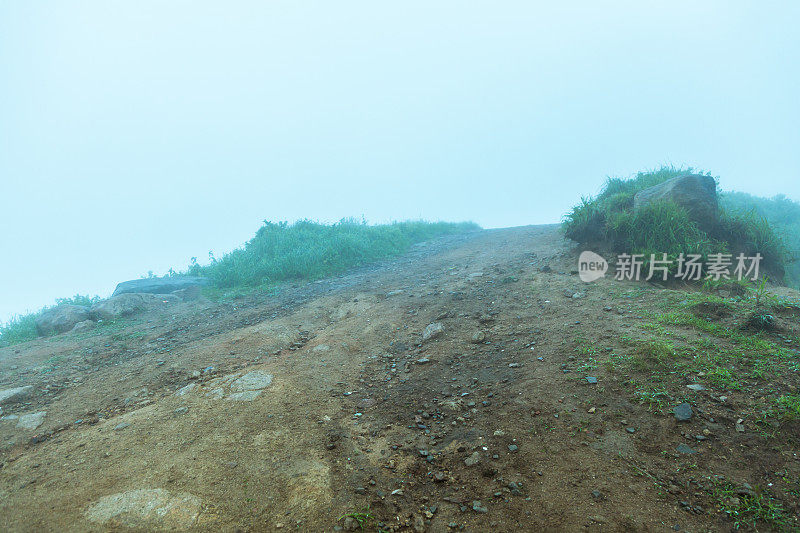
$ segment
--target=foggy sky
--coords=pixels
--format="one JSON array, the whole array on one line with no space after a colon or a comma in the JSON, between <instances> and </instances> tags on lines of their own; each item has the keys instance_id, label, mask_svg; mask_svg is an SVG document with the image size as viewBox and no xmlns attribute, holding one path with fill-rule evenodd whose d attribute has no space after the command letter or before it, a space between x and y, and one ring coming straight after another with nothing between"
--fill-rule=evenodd
<instances>
[{"instance_id":1,"label":"foggy sky","mask_svg":"<svg viewBox=\"0 0 800 533\"><path fill-rule=\"evenodd\" d=\"M263 220L316 219L329 222L352 215L376 222L414 218L475 221L486 228L555 222L583 195L596 193L607 175L628 175L666 163L696 166L721 177L722 187L769 196L781 193L800 201L800 38L796 28L800 10L798 2L585 2L555 7L556 2L360 2L36 1L0 1L0 320L78 292L108 296L118 281L185 267L193 255L204 261L211 249L218 256L250 239Z\"/></svg>"}]
</instances>

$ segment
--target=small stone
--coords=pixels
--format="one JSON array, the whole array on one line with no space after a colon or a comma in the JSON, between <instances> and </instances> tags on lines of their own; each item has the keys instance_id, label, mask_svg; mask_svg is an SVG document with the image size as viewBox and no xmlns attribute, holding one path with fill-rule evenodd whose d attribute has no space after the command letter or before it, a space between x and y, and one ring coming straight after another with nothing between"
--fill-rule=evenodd
<instances>
[{"instance_id":1,"label":"small stone","mask_svg":"<svg viewBox=\"0 0 800 533\"><path fill-rule=\"evenodd\" d=\"M184 414L188 411L188 407L184 406L177 408L174 411L175 414Z\"/></svg>"},{"instance_id":2,"label":"small stone","mask_svg":"<svg viewBox=\"0 0 800 533\"><path fill-rule=\"evenodd\" d=\"M425 364L430 362L430 359L426 357L422 357L424 358L417 359L416 362L418 364Z\"/></svg>"},{"instance_id":3,"label":"small stone","mask_svg":"<svg viewBox=\"0 0 800 533\"><path fill-rule=\"evenodd\" d=\"M486 336L484 332L480 330L478 330L473 333L470 342L474 344L478 344L484 342L486 338Z\"/></svg>"},{"instance_id":4,"label":"small stone","mask_svg":"<svg viewBox=\"0 0 800 533\"><path fill-rule=\"evenodd\" d=\"M627 426L626 431L631 434L635 433L636 429L632 427L628 427Z\"/></svg>"},{"instance_id":5,"label":"small stone","mask_svg":"<svg viewBox=\"0 0 800 533\"><path fill-rule=\"evenodd\" d=\"M19 428L31 430L36 429L41 426L47 413L46 411L39 411L41 412L31 413L19 416L16 426Z\"/></svg>"},{"instance_id":6,"label":"small stone","mask_svg":"<svg viewBox=\"0 0 800 533\"><path fill-rule=\"evenodd\" d=\"M698 452L692 448L684 443L682 443L677 446L676 450L680 453L685 454L694 454Z\"/></svg>"},{"instance_id":7,"label":"small stone","mask_svg":"<svg viewBox=\"0 0 800 533\"><path fill-rule=\"evenodd\" d=\"M481 462L481 456L479 452L475 450L469 457L464 460L465 465L469 467L469 466L473 466Z\"/></svg>"},{"instance_id":8,"label":"small stone","mask_svg":"<svg viewBox=\"0 0 800 533\"><path fill-rule=\"evenodd\" d=\"M743 425L744 420L740 418L736 421L735 426L735 430L740 433L743 433L745 430L744 423Z\"/></svg>"},{"instance_id":9,"label":"small stone","mask_svg":"<svg viewBox=\"0 0 800 533\"><path fill-rule=\"evenodd\" d=\"M355 489L355 493L360 495L364 495L367 492L365 487L356 487Z\"/></svg>"},{"instance_id":10,"label":"small stone","mask_svg":"<svg viewBox=\"0 0 800 533\"><path fill-rule=\"evenodd\" d=\"M695 383L696 384L690 384L685 386L689 389L697 392L702 391L707 389L703 386L703 385Z\"/></svg>"},{"instance_id":11,"label":"small stone","mask_svg":"<svg viewBox=\"0 0 800 533\"><path fill-rule=\"evenodd\" d=\"M124 422L117 424L113 429L114 431L118 431L126 428L130 426L130 424L126 422Z\"/></svg>"},{"instance_id":12,"label":"small stone","mask_svg":"<svg viewBox=\"0 0 800 533\"><path fill-rule=\"evenodd\" d=\"M596 490L593 490L591 494L594 499L598 500L603 499L603 495L600 491Z\"/></svg>"},{"instance_id":13,"label":"small stone","mask_svg":"<svg viewBox=\"0 0 800 533\"><path fill-rule=\"evenodd\" d=\"M487 513L488 509L483 505L481 501L477 500L476 500L472 502L472 508L475 512L482 513Z\"/></svg>"},{"instance_id":14,"label":"small stone","mask_svg":"<svg viewBox=\"0 0 800 533\"><path fill-rule=\"evenodd\" d=\"M515 452L518 450L518 446L514 444L510 444L512 445L508 445L508 448L509 452Z\"/></svg>"},{"instance_id":15,"label":"small stone","mask_svg":"<svg viewBox=\"0 0 800 533\"><path fill-rule=\"evenodd\" d=\"M597 384L598 381L596 377L590 376L586 376L586 381L590 384Z\"/></svg>"},{"instance_id":16,"label":"small stone","mask_svg":"<svg viewBox=\"0 0 800 533\"><path fill-rule=\"evenodd\" d=\"M691 419L693 415L693 411L691 405L685 402L678 405L673 409L673 413L676 420L680 422L683 421L687 421Z\"/></svg>"},{"instance_id":17,"label":"small stone","mask_svg":"<svg viewBox=\"0 0 800 533\"><path fill-rule=\"evenodd\" d=\"M440 336L444 333L444 329L443 325L439 322L435 322L428 325L423 332L422 338L423 342L434 339Z\"/></svg>"},{"instance_id":18,"label":"small stone","mask_svg":"<svg viewBox=\"0 0 800 533\"><path fill-rule=\"evenodd\" d=\"M595 413L596 411L596 407L590 407L587 412L591 414Z\"/></svg>"}]
</instances>

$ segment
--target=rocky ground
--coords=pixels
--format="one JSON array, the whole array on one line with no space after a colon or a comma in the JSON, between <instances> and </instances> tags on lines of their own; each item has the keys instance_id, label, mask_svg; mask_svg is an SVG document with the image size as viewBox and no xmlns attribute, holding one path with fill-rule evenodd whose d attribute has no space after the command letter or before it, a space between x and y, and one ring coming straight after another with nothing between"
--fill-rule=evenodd
<instances>
[{"instance_id":1,"label":"rocky ground","mask_svg":"<svg viewBox=\"0 0 800 533\"><path fill-rule=\"evenodd\" d=\"M735 325L746 300L725 294L708 298L696 291L606 280L584 285L575 274L577 249L561 238L554 225L477 232L426 243L400 259L361 269L345 276L224 303L165 303L161 309L101 326L0 349L0 522L10 531L204 530L214 531L386 531L658 531L797 530L800 488L799 422L768 416L775 395L798 393L798 311L789 303L776 312L779 328L770 334L742 333ZM757 350L778 354L767 364L756 358ZM797 300L797 293L780 289L782 301Z\"/></svg>"}]
</instances>

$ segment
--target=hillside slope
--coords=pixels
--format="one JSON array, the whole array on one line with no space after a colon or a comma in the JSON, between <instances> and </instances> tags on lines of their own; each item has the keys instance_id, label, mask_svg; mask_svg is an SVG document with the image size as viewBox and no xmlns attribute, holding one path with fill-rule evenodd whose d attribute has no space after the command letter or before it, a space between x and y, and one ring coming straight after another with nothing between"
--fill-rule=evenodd
<instances>
[{"instance_id":1,"label":"hillside slope","mask_svg":"<svg viewBox=\"0 0 800 533\"><path fill-rule=\"evenodd\" d=\"M0 432L0 521L11 531L50 530L77 531L187 529L206 531L332 531L366 521L365 530L404 531L645 531L730 529L738 518L745 529L796 528L800 474L797 420L781 421L770 435L760 409L777 396L798 394L798 310L790 305L776 315L781 331L757 338L776 354L774 365L756 374L732 359L718 364L736 375L734 384L691 366L690 348L733 353L741 338L698 330L696 324L659 321L660 316L694 303L695 293L607 279L584 285L574 273L577 249L550 225L451 235L416 247L407 255L336 278L287 287L275 296L254 296L226 304L206 302L179 304L89 333L73 333L0 349L0 390L31 385L16 401L4 404ZM642 347L657 346L666 337L675 352L668 356L687 363L682 373L665 371ZM732 328L740 303L732 302L706 321ZM34 429L18 428L21 415L45 412L42 425ZM683 401L692 405L692 418L679 423L670 409ZM756 501L773 510L775 518L751 514ZM783 297L797 300L797 292L776 288Z\"/></svg>"}]
</instances>

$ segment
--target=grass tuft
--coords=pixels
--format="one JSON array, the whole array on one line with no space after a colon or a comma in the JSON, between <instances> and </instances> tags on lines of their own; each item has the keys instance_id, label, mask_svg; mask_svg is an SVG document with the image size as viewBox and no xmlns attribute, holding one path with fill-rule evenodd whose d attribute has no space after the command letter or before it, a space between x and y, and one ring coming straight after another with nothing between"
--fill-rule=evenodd
<instances>
[{"instance_id":1,"label":"grass tuft","mask_svg":"<svg viewBox=\"0 0 800 533\"><path fill-rule=\"evenodd\" d=\"M470 223L453 223L403 222L381 225L369 225L362 221L346 219L332 225L327 225L305 220L293 224L265 222L253 238L241 248L233 251L218 260L213 258L210 264L201 267L194 259L189 268L189 274L210 277L215 287L222 289L255 288L292 280L312 280L335 274L374 261L396 256L406 251L414 244L436 237L479 229L477 225Z\"/></svg>"}]
</instances>

